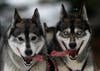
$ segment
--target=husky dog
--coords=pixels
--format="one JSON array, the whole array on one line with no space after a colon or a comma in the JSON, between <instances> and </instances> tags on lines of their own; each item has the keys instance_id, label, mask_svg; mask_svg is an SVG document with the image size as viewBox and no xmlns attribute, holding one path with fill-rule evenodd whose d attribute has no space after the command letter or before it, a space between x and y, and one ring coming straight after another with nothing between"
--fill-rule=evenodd
<instances>
[{"instance_id":1,"label":"husky dog","mask_svg":"<svg viewBox=\"0 0 100 71\"><path fill-rule=\"evenodd\" d=\"M57 25L56 32L54 32L55 34L54 39L53 37L52 42L49 46L49 50L51 46L51 49L49 53L53 56L55 56L55 61L57 64L56 63L58 70L59 71L95 71L95 66L93 60L92 53L90 45L90 42L92 34L91 28L90 28L88 20L86 13L85 5L82 4L78 10L72 13L73 12L69 12L69 14L65 9L63 4L62 6L61 19ZM54 52L51 51L55 50L54 51ZM61 56L59 57L56 56Z\"/></svg>"},{"instance_id":2,"label":"husky dog","mask_svg":"<svg viewBox=\"0 0 100 71\"><path fill-rule=\"evenodd\" d=\"M47 62L46 61L41 55L45 53L42 52L45 52L45 40L44 38L42 29L40 21L40 17L38 11L38 9L36 8L33 16L32 19L28 18L21 18L18 13L16 9L15 11L14 18L14 22L10 27L7 33L7 37L5 41L6 42L4 47L3 50L3 55L4 65L2 70L0 71L46 71L47 66ZM40 63L38 59L41 59L42 60Z\"/></svg>"}]
</instances>

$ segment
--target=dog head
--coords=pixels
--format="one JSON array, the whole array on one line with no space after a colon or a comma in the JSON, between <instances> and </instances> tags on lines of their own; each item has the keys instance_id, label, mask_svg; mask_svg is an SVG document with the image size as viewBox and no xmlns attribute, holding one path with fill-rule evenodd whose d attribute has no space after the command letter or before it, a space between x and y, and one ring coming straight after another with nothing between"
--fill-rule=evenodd
<instances>
[{"instance_id":1,"label":"dog head","mask_svg":"<svg viewBox=\"0 0 100 71\"><path fill-rule=\"evenodd\" d=\"M91 30L89 26L88 21L85 15L86 15L85 6L81 5L83 6L76 12L71 13L67 13L64 7L64 5L62 5L61 19L59 23L57 25L57 31L56 35L57 39L60 44L62 49L65 50L67 50L71 52L72 53L74 54L71 55L67 55L70 57L68 58L75 59L86 49L86 48L91 37Z\"/></svg>"},{"instance_id":2,"label":"dog head","mask_svg":"<svg viewBox=\"0 0 100 71\"><path fill-rule=\"evenodd\" d=\"M8 35L8 42L9 46L15 54L19 56L19 57L23 56L21 57L30 57L35 55L39 53L44 45L45 41L43 35L43 33L40 21L40 17L38 11L38 9L36 8L33 16L32 19L29 19L21 18L18 13L16 9L15 8L14 20L14 24L9 28Z\"/></svg>"}]
</instances>

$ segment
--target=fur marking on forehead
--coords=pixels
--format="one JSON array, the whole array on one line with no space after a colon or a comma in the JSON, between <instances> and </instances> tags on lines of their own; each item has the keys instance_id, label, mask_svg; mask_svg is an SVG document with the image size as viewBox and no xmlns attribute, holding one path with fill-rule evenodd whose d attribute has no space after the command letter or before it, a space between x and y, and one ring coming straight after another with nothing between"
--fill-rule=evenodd
<instances>
[{"instance_id":1,"label":"fur marking on forehead","mask_svg":"<svg viewBox=\"0 0 100 71\"><path fill-rule=\"evenodd\" d=\"M70 23L76 24L80 24L84 21L79 18L71 19L66 18L63 20L64 24L72 24Z\"/></svg>"},{"instance_id":2,"label":"fur marking on forehead","mask_svg":"<svg viewBox=\"0 0 100 71\"><path fill-rule=\"evenodd\" d=\"M36 24L32 23L33 22L29 19L22 19L22 21L18 23L17 22L15 26L20 29L23 29L23 31L26 27L28 31L29 28L30 30L36 27Z\"/></svg>"}]
</instances>

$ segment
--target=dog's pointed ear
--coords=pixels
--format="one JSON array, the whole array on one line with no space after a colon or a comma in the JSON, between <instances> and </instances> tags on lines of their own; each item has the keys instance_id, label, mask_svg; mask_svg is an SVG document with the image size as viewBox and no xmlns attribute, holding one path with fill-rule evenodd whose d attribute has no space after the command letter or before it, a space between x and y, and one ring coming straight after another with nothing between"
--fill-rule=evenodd
<instances>
[{"instance_id":1,"label":"dog's pointed ear","mask_svg":"<svg viewBox=\"0 0 100 71\"><path fill-rule=\"evenodd\" d=\"M78 14L80 16L84 15L83 14L83 3L80 4L80 8Z\"/></svg>"},{"instance_id":2,"label":"dog's pointed ear","mask_svg":"<svg viewBox=\"0 0 100 71\"><path fill-rule=\"evenodd\" d=\"M19 14L18 13L17 9L15 7L14 19L16 22L20 22L21 20L21 18Z\"/></svg>"},{"instance_id":3,"label":"dog's pointed ear","mask_svg":"<svg viewBox=\"0 0 100 71\"><path fill-rule=\"evenodd\" d=\"M64 18L68 16L67 12L63 4L62 4L61 8L62 6L61 13L61 18Z\"/></svg>"},{"instance_id":4,"label":"dog's pointed ear","mask_svg":"<svg viewBox=\"0 0 100 71\"><path fill-rule=\"evenodd\" d=\"M83 19L88 21L88 18L86 8L84 4L81 9L80 14L83 18Z\"/></svg>"},{"instance_id":5,"label":"dog's pointed ear","mask_svg":"<svg viewBox=\"0 0 100 71\"><path fill-rule=\"evenodd\" d=\"M46 23L42 24L44 25L44 29L45 31L49 28L48 27Z\"/></svg>"},{"instance_id":6,"label":"dog's pointed ear","mask_svg":"<svg viewBox=\"0 0 100 71\"><path fill-rule=\"evenodd\" d=\"M34 12L34 16L33 14L32 18L33 23L35 21L36 22L40 22L40 17L37 7Z\"/></svg>"},{"instance_id":7,"label":"dog's pointed ear","mask_svg":"<svg viewBox=\"0 0 100 71\"><path fill-rule=\"evenodd\" d=\"M45 38L46 36L46 35L48 28L47 24L44 22L43 25L44 29L44 33L43 31Z\"/></svg>"},{"instance_id":8,"label":"dog's pointed ear","mask_svg":"<svg viewBox=\"0 0 100 71\"><path fill-rule=\"evenodd\" d=\"M88 20L88 18L86 10L85 4L82 0L80 8L79 13L78 13L80 17L81 17L85 20Z\"/></svg>"}]
</instances>

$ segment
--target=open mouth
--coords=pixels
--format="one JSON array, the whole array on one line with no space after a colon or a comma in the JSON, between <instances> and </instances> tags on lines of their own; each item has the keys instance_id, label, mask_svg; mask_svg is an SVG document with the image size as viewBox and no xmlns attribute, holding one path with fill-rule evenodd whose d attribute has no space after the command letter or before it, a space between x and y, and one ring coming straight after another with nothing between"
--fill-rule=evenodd
<instances>
[{"instance_id":1,"label":"open mouth","mask_svg":"<svg viewBox=\"0 0 100 71\"><path fill-rule=\"evenodd\" d=\"M73 50L69 50L70 53L69 54L70 59L75 60L78 56L78 54L81 48L83 43L84 43L84 40L83 40L78 49Z\"/></svg>"},{"instance_id":2,"label":"open mouth","mask_svg":"<svg viewBox=\"0 0 100 71\"><path fill-rule=\"evenodd\" d=\"M67 48L64 42L62 42L64 46L66 49L67 50L68 50L68 54L70 59L73 60L75 60L78 56L78 54L84 41L85 40L83 40L78 49L68 49Z\"/></svg>"},{"instance_id":3,"label":"open mouth","mask_svg":"<svg viewBox=\"0 0 100 71\"><path fill-rule=\"evenodd\" d=\"M27 66L31 66L33 64L33 60L40 62L43 61L44 58L43 55L39 55L39 54L32 56L25 56L27 57L22 56L22 55L19 50L18 47L17 49L21 56L23 60L25 65Z\"/></svg>"},{"instance_id":4,"label":"open mouth","mask_svg":"<svg viewBox=\"0 0 100 71\"><path fill-rule=\"evenodd\" d=\"M68 55L71 60L76 60L77 56L78 58L79 52L84 42L84 40L83 40L78 49L67 49L67 48L64 42L63 43L64 47L65 45L66 50L62 51L58 51L54 50L50 53L51 56L58 57L63 57L67 55Z\"/></svg>"},{"instance_id":5,"label":"open mouth","mask_svg":"<svg viewBox=\"0 0 100 71\"><path fill-rule=\"evenodd\" d=\"M31 56L29 57L23 57L24 63L27 67L28 66L32 65L33 57Z\"/></svg>"},{"instance_id":6,"label":"open mouth","mask_svg":"<svg viewBox=\"0 0 100 71\"><path fill-rule=\"evenodd\" d=\"M75 60L77 58L77 54L78 50L68 50L69 52L69 58L73 60Z\"/></svg>"},{"instance_id":7,"label":"open mouth","mask_svg":"<svg viewBox=\"0 0 100 71\"><path fill-rule=\"evenodd\" d=\"M34 56L30 56L24 57L21 53L20 51L17 47L17 49L21 56L23 60L25 65L28 66L32 65L33 57Z\"/></svg>"},{"instance_id":8,"label":"open mouth","mask_svg":"<svg viewBox=\"0 0 100 71\"><path fill-rule=\"evenodd\" d=\"M67 50L69 51L67 51L70 58L72 59L76 59L76 53L80 50L78 49L79 50L73 49L69 49L67 48L65 43L62 41L63 44L66 49Z\"/></svg>"},{"instance_id":9,"label":"open mouth","mask_svg":"<svg viewBox=\"0 0 100 71\"><path fill-rule=\"evenodd\" d=\"M22 55L22 57L25 63L23 63L27 66L29 66L33 64L33 60L36 61L40 62L44 60L42 59L44 59L42 55L36 55L32 56L24 57Z\"/></svg>"}]
</instances>

